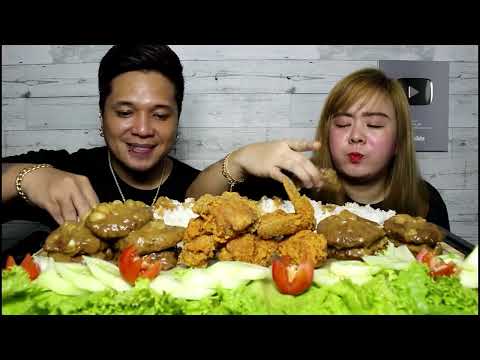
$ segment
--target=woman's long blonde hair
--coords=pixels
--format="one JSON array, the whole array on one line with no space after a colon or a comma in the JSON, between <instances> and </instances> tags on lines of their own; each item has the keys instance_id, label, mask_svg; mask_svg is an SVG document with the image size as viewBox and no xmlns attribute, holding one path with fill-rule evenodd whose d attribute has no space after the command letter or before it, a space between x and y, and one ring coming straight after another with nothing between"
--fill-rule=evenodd
<instances>
[{"instance_id":1,"label":"woman's long blonde hair","mask_svg":"<svg viewBox=\"0 0 480 360\"><path fill-rule=\"evenodd\" d=\"M377 95L382 94L392 101L397 121L396 141L397 151L390 164L390 169L386 182L387 195L383 203L384 209L392 209L400 213L407 213L411 215L425 217L428 210L428 191L419 173L413 140L410 114L408 100L402 87L397 80L388 78L381 70L367 68L352 73L338 82L329 94L323 108L316 134L316 140L320 141L322 145L321 150L314 153L312 160L319 168L334 168L329 147L329 133L330 123L335 114L346 111L358 101L368 102L368 100ZM324 197L326 201L342 204L345 200L345 194L324 194L320 192L319 196Z\"/></svg>"}]
</instances>

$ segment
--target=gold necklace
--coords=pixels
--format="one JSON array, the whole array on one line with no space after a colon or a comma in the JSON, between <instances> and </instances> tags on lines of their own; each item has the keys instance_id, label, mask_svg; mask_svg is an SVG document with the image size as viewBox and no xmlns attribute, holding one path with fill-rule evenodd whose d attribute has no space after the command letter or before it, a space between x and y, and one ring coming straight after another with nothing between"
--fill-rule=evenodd
<instances>
[{"instance_id":1,"label":"gold necklace","mask_svg":"<svg viewBox=\"0 0 480 360\"><path fill-rule=\"evenodd\" d=\"M111 158L110 151L108 151L108 159L109 167L113 177L118 190L124 203L125 203L126 200L124 195L119 184L116 176L111 163ZM156 192L151 205L152 206L154 205L159 193L160 188L162 185L164 181L164 177L166 173L167 164L165 163L162 167L162 171L159 185ZM162 162L164 162L164 159L162 159Z\"/></svg>"}]
</instances>

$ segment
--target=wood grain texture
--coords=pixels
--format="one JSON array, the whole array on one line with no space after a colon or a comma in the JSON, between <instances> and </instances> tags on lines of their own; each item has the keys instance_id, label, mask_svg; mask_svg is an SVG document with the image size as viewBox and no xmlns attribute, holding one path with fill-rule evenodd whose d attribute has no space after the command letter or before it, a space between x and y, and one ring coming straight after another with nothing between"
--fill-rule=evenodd
<instances>
[{"instance_id":1,"label":"wood grain texture","mask_svg":"<svg viewBox=\"0 0 480 360\"><path fill-rule=\"evenodd\" d=\"M478 45L171 45L172 49L176 52L181 60L235 60L270 59L274 60L285 59L296 60L300 59L317 60L390 60L457 61L478 61ZM9 45L2 47L2 64L6 65L99 62L111 45Z\"/></svg>"}]
</instances>

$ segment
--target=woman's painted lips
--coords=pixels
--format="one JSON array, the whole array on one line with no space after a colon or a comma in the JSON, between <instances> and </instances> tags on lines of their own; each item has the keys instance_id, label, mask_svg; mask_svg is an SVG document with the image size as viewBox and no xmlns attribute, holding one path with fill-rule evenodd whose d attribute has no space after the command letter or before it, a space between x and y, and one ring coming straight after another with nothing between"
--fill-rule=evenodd
<instances>
[{"instance_id":1,"label":"woman's painted lips","mask_svg":"<svg viewBox=\"0 0 480 360\"><path fill-rule=\"evenodd\" d=\"M351 153L349 153L348 156L351 162L354 163L359 163L362 159L365 156L359 153L353 152Z\"/></svg>"}]
</instances>

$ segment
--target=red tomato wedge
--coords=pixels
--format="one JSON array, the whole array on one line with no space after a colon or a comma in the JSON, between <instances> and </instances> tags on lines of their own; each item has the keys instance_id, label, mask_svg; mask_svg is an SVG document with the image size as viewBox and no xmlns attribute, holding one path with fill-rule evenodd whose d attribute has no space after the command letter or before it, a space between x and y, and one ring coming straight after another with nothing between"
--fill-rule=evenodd
<instances>
[{"instance_id":1,"label":"red tomato wedge","mask_svg":"<svg viewBox=\"0 0 480 360\"><path fill-rule=\"evenodd\" d=\"M13 267L16 266L16 263L13 257L12 256L8 256L7 259L5 269L9 270Z\"/></svg>"},{"instance_id":2,"label":"red tomato wedge","mask_svg":"<svg viewBox=\"0 0 480 360\"><path fill-rule=\"evenodd\" d=\"M447 263L441 259L435 256L433 252L425 248L424 248L417 254L416 259L420 262L426 264L429 269L429 272L432 277L445 276L449 276L454 275L457 271L457 267L454 262Z\"/></svg>"},{"instance_id":3,"label":"red tomato wedge","mask_svg":"<svg viewBox=\"0 0 480 360\"><path fill-rule=\"evenodd\" d=\"M424 246L419 252L416 257L416 259L420 262L424 263L428 265L433 257L433 253L426 248Z\"/></svg>"},{"instance_id":4,"label":"red tomato wedge","mask_svg":"<svg viewBox=\"0 0 480 360\"><path fill-rule=\"evenodd\" d=\"M448 263L442 262L440 263L435 265L435 267L431 267L430 270L430 275L434 277L443 276L449 276L453 275L457 272L457 268L455 264L452 262Z\"/></svg>"},{"instance_id":5,"label":"red tomato wedge","mask_svg":"<svg viewBox=\"0 0 480 360\"><path fill-rule=\"evenodd\" d=\"M161 265L160 261L153 262L143 261L142 264L142 269L140 270L139 277L145 277L143 278L153 279L158 275L160 271Z\"/></svg>"},{"instance_id":6,"label":"red tomato wedge","mask_svg":"<svg viewBox=\"0 0 480 360\"><path fill-rule=\"evenodd\" d=\"M28 253L27 254L19 265L28 273L30 280L34 280L35 279L39 276L40 272L40 268L38 264L37 264L33 261L33 257ZM12 256L8 256L7 259L5 269L9 270L15 266L17 265L14 258Z\"/></svg>"},{"instance_id":7,"label":"red tomato wedge","mask_svg":"<svg viewBox=\"0 0 480 360\"><path fill-rule=\"evenodd\" d=\"M121 252L119 259L119 269L122 276L129 284L134 284L140 272L142 263L138 256L134 246L130 246L125 249Z\"/></svg>"},{"instance_id":8,"label":"red tomato wedge","mask_svg":"<svg viewBox=\"0 0 480 360\"><path fill-rule=\"evenodd\" d=\"M123 278L129 283L133 285L138 278L141 277L150 279L154 279L159 273L161 268L161 264L160 260L153 261L148 259L142 259L138 254L134 246L132 245L123 250L120 256L119 261L119 268Z\"/></svg>"},{"instance_id":9,"label":"red tomato wedge","mask_svg":"<svg viewBox=\"0 0 480 360\"><path fill-rule=\"evenodd\" d=\"M284 294L295 295L299 295L309 289L312 283L314 267L312 262L308 260L303 261L298 267L292 264L290 258L287 256L283 256L272 261L272 276L278 291Z\"/></svg>"},{"instance_id":10,"label":"red tomato wedge","mask_svg":"<svg viewBox=\"0 0 480 360\"><path fill-rule=\"evenodd\" d=\"M40 272L40 267L33 260L32 256L28 253L27 254L20 264L25 270L28 274L30 278L30 280L34 280L35 279L39 276Z\"/></svg>"}]
</instances>

